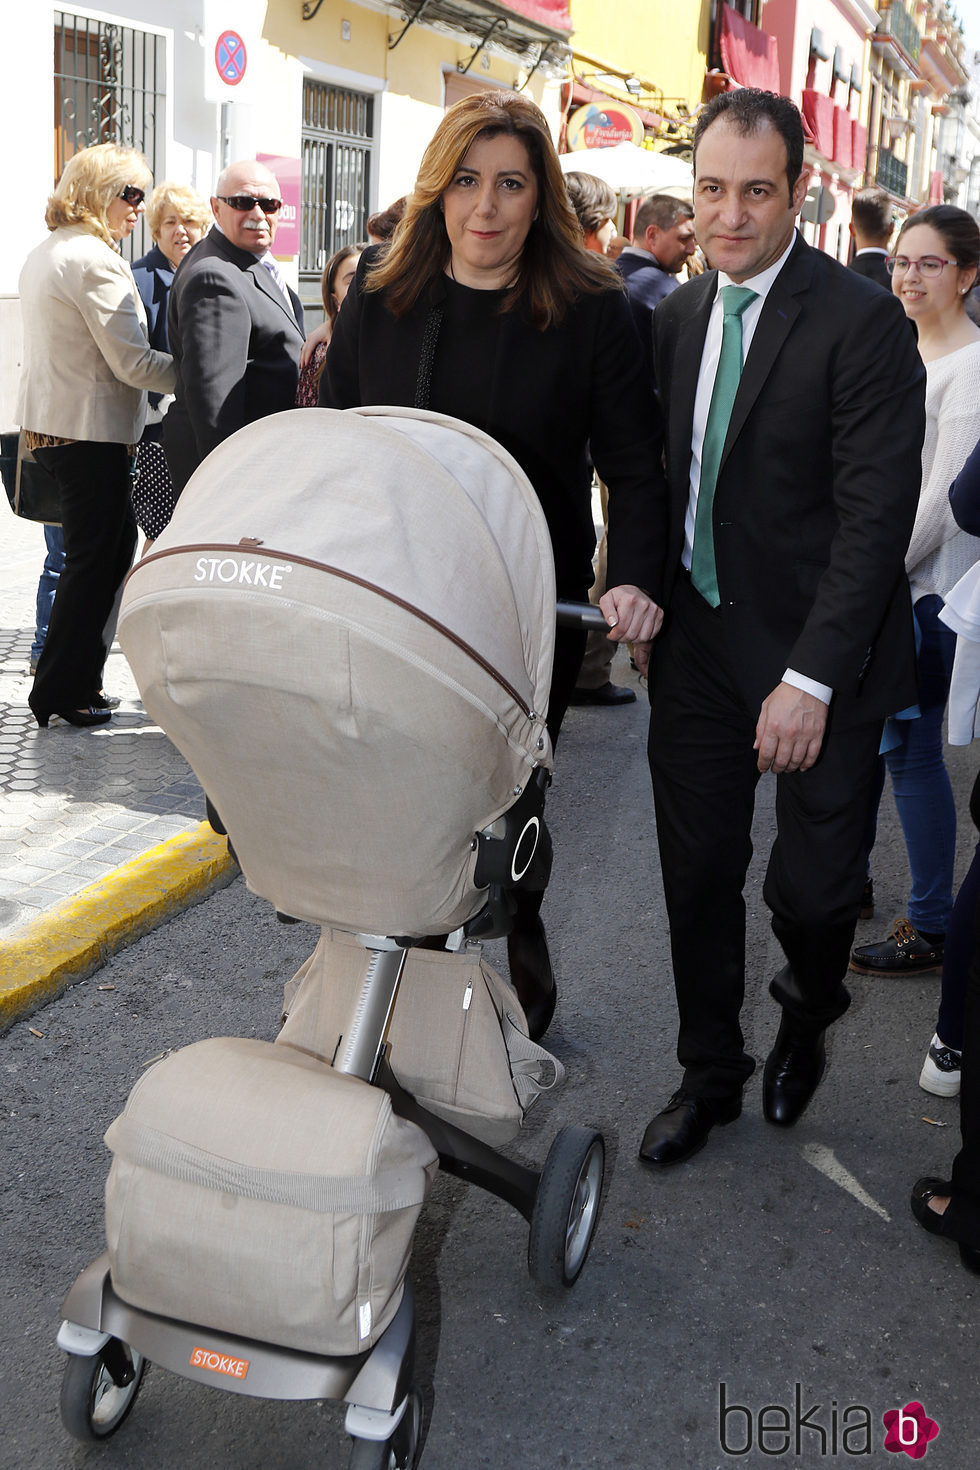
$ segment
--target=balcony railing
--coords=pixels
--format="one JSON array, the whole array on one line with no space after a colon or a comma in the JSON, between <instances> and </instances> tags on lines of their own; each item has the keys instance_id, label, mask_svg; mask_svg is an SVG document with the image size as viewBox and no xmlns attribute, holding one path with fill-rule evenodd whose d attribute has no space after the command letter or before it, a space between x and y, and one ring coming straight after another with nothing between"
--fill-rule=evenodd
<instances>
[{"instance_id":1,"label":"balcony railing","mask_svg":"<svg viewBox=\"0 0 980 1470\"><path fill-rule=\"evenodd\" d=\"M913 62L919 60L921 37L914 20L900 4L894 0L877 25L877 31L893 35Z\"/></svg>"},{"instance_id":2,"label":"balcony railing","mask_svg":"<svg viewBox=\"0 0 980 1470\"><path fill-rule=\"evenodd\" d=\"M886 150L879 149L875 174L876 182L893 194L906 198L908 166Z\"/></svg>"}]
</instances>

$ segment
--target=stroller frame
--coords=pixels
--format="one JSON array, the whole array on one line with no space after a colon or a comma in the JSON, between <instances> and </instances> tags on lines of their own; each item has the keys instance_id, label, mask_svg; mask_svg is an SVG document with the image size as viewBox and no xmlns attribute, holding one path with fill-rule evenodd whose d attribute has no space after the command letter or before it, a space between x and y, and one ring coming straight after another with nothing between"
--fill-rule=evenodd
<instances>
[{"instance_id":1,"label":"stroller frame","mask_svg":"<svg viewBox=\"0 0 980 1470\"><path fill-rule=\"evenodd\" d=\"M61 1395L62 1418L70 1433L85 1441L105 1439L119 1427L134 1404L148 1360L183 1377L244 1395L281 1400L331 1400L346 1403L345 1429L354 1439L349 1470L413 1470L421 1449L421 1396L414 1386L415 1324L414 1294L408 1277L396 1315L373 1347L356 1356L323 1356L231 1335L143 1311L120 1300L112 1286L107 1251L82 1271L65 1300L57 1344L69 1355ZM489 1145L427 1111L399 1085L390 1068L385 1037L406 958L405 944L386 936L357 935L367 954L360 994L347 1032L340 1040L332 1066L389 1092L395 1112L423 1129L438 1152L441 1169L497 1195L518 1210L530 1225L528 1264L532 1277L545 1286L572 1286L585 1262L597 1222L604 1165L604 1144L598 1131L571 1124L555 1138L543 1169L537 1170L501 1155Z\"/></svg>"}]
</instances>

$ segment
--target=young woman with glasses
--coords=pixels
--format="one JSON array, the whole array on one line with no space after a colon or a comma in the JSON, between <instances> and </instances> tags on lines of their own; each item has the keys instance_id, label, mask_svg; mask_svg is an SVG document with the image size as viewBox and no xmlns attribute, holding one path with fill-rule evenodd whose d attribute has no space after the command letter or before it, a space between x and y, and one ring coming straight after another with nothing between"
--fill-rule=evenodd
<instances>
[{"instance_id":1,"label":"young woman with glasses","mask_svg":"<svg viewBox=\"0 0 980 1470\"><path fill-rule=\"evenodd\" d=\"M980 555L980 540L957 528L949 504L949 489L980 436L980 330L966 313L965 302L980 265L980 230L970 214L954 206L936 205L907 219L888 265L894 290L917 329L919 351L927 371L927 428L922 454L922 489L906 563L917 623L919 692L918 716L890 722L894 746L885 753L909 858L912 882L907 915L886 939L854 949L850 968L860 973L884 976L921 973L941 968L952 907L956 828L955 805L943 755L943 720L949 692L956 635L939 618L947 593ZM960 1046L961 1013L954 1033L935 1038L936 1053Z\"/></svg>"}]
</instances>

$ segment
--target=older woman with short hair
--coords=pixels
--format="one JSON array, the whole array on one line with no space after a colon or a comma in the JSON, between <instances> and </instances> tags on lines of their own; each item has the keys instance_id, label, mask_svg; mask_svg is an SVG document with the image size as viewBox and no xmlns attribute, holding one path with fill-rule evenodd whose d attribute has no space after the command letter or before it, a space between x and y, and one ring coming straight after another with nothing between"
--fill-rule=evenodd
<instances>
[{"instance_id":1,"label":"older woman with short hair","mask_svg":"<svg viewBox=\"0 0 980 1470\"><path fill-rule=\"evenodd\" d=\"M133 264L133 275L146 312L149 342L158 351L169 353L167 309L175 271L186 254L202 238L213 218L208 200L189 187L166 180L155 188L146 202L146 219L154 247ZM176 500L162 444L162 421L169 401L161 393L149 392L147 423L138 448L133 487L133 503L138 525L147 538L143 555L169 522Z\"/></svg>"},{"instance_id":2,"label":"older woman with short hair","mask_svg":"<svg viewBox=\"0 0 980 1470\"><path fill-rule=\"evenodd\" d=\"M130 497L131 462L145 423L148 391L172 392L175 374L170 356L151 347L146 334L146 317L129 267L117 248L137 225L152 176L141 153L115 144L99 144L73 155L50 199L45 217L50 234L27 258L19 281L24 327L24 360L17 414L29 447L59 485L66 556L29 702L39 726L46 727L52 714L79 728L106 723L111 708L102 691L102 677L118 592L132 560L137 535Z\"/></svg>"},{"instance_id":3,"label":"older woman with short hair","mask_svg":"<svg viewBox=\"0 0 980 1470\"><path fill-rule=\"evenodd\" d=\"M320 405L340 409L365 404L413 405L453 416L486 431L516 458L538 495L551 535L559 597L585 601L591 581L595 543L588 448L609 491L609 589L600 602L615 640L649 640L660 627L659 591L666 516L659 417L621 279L600 255L586 251L546 120L534 103L519 94L495 90L464 98L447 110L427 149L403 219L390 244L366 250L334 328L320 387ZM522 894L508 948L510 972L534 1036L543 1035L555 1006L555 986L539 911L546 875L543 864ZM547 720L556 740L583 654L584 634L559 629Z\"/></svg>"}]
</instances>

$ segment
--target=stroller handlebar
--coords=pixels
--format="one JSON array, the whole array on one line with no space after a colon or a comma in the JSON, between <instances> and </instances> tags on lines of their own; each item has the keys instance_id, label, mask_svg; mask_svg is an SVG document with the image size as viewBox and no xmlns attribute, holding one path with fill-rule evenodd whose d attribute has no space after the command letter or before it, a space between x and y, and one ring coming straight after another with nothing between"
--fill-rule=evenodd
<instances>
[{"instance_id":1,"label":"stroller handlebar","mask_svg":"<svg viewBox=\"0 0 980 1470\"><path fill-rule=\"evenodd\" d=\"M558 600L556 606L556 622L559 627L571 627L586 630L596 630L609 631L606 619L600 608L590 603L584 603L562 600Z\"/></svg>"}]
</instances>

